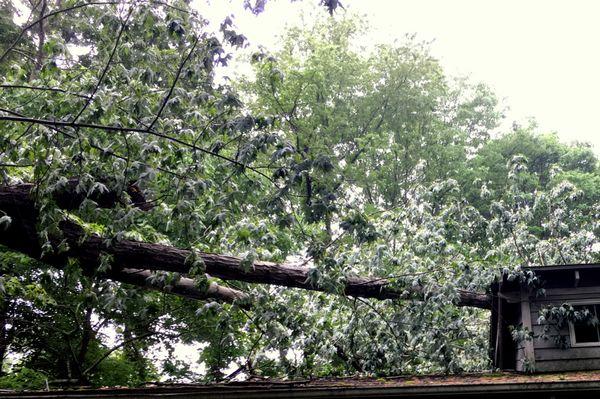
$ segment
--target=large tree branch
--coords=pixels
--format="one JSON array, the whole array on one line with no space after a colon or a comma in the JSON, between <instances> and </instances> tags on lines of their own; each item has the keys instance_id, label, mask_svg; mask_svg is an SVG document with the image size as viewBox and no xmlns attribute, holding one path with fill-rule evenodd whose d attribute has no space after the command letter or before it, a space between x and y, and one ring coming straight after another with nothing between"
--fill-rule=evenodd
<instances>
[{"instance_id":1,"label":"large tree branch","mask_svg":"<svg viewBox=\"0 0 600 399\"><path fill-rule=\"evenodd\" d=\"M35 186L31 184L22 184L0 188L0 211L5 213L16 221L9 229L13 231L14 235L7 231L0 231L0 242L36 258L40 256L41 251L37 242L34 220L35 209L31 193ZM195 286L194 280L184 277L168 285L158 279L153 278L152 272L148 270L116 267L103 275L108 278L117 281L149 289L158 290L193 299L205 299L212 298L228 302L236 302L242 306L247 304L248 295L237 290L221 286L213 282L209 283L207 290L201 290ZM62 190L54 192L53 198L61 209L75 209L86 197L86 193L77 191L78 180L70 179ZM89 198L95 201L99 206L107 208L114 207L117 203L117 195L113 192L95 192ZM133 201L132 205L144 210L149 210L150 207L135 184L130 184L127 190Z\"/></svg>"},{"instance_id":2,"label":"large tree branch","mask_svg":"<svg viewBox=\"0 0 600 399\"><path fill-rule=\"evenodd\" d=\"M150 270L146 270L127 268L123 268L107 275L110 279L144 288L165 292L192 299L204 299L213 298L232 303L235 302L242 306L246 305L249 299L248 295L241 291L223 286L213 282L210 282L206 290L199 289L192 278L183 277L168 285L164 282L153 278L153 272Z\"/></svg>"},{"instance_id":3,"label":"large tree branch","mask_svg":"<svg viewBox=\"0 0 600 399\"><path fill-rule=\"evenodd\" d=\"M188 260L193 251L165 245L127 240L114 242L107 246L105 238L95 235L86 236L82 228L72 221L64 221L59 224L64 237L69 245L69 250L60 255L47 256L42 260L52 263L63 263L66 256L78 259L83 266L94 267L99 266L101 254L110 254L113 259L113 266L118 270L126 268L160 270L176 272L186 275L191 270ZM269 284L318 291L329 291L326 287L313 284L310 279L312 268L260 261L255 261L252 266L246 267L238 257L207 253L199 253L208 274L226 280L234 280L252 283ZM0 188L0 209L13 219L8 229L0 232L0 243L39 258L41 253L37 239L37 232L35 227L36 213L34 205L26 189L18 186ZM395 288L387 279L348 276L340 293L351 296L381 299L401 299L422 298L427 295L426 289L420 286ZM458 290L455 304L459 306L469 306L490 309L490 298L487 294Z\"/></svg>"},{"instance_id":4,"label":"large tree branch","mask_svg":"<svg viewBox=\"0 0 600 399\"><path fill-rule=\"evenodd\" d=\"M118 205L119 198L116 192L109 190L96 190L90 193L83 188L78 188L80 181L77 179L68 179L62 188L53 192L53 198L59 208L66 210L75 210L86 198L96 202L99 207L104 208L112 208ZM29 207L33 206L32 193L36 186L29 183L24 183L16 185L3 187L0 190L1 202L9 203L26 201L21 203ZM132 182L125 189L131 201L131 205L145 211L152 209L154 204L150 201L147 201L138 185Z\"/></svg>"}]
</instances>

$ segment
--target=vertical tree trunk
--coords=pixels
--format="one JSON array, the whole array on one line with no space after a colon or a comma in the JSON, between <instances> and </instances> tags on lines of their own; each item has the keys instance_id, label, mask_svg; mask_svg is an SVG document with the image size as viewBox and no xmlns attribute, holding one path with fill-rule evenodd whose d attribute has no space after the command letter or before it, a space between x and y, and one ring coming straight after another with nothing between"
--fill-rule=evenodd
<instances>
[{"instance_id":1,"label":"vertical tree trunk","mask_svg":"<svg viewBox=\"0 0 600 399\"><path fill-rule=\"evenodd\" d=\"M78 354L77 359L79 374L79 379L81 383L86 384L88 381L87 375L83 375L83 370L85 370L85 362L87 354L89 349L89 345L94 335L91 323L91 318L93 311L93 307L89 306L85 309L82 335L80 349Z\"/></svg>"},{"instance_id":2,"label":"vertical tree trunk","mask_svg":"<svg viewBox=\"0 0 600 399\"><path fill-rule=\"evenodd\" d=\"M45 25L45 20L41 18L46 14L47 8L47 0L42 0L41 9L39 15L40 22L38 24L38 46L36 56L36 60L32 74L30 80L33 80L37 78L42 67L44 60L44 51L43 47L45 43L46 36Z\"/></svg>"},{"instance_id":3,"label":"vertical tree trunk","mask_svg":"<svg viewBox=\"0 0 600 399\"><path fill-rule=\"evenodd\" d=\"M135 364L136 370L137 375L140 381L146 381L148 376L145 359L142 355L138 346L136 343L130 328L126 324L123 333L123 339L128 342L124 347L124 351L126 358L130 361Z\"/></svg>"},{"instance_id":4,"label":"vertical tree trunk","mask_svg":"<svg viewBox=\"0 0 600 399\"><path fill-rule=\"evenodd\" d=\"M8 320L8 303L3 297L0 301L0 376L3 375L3 370L4 360L8 349L9 339L8 334L9 334L7 326Z\"/></svg>"}]
</instances>

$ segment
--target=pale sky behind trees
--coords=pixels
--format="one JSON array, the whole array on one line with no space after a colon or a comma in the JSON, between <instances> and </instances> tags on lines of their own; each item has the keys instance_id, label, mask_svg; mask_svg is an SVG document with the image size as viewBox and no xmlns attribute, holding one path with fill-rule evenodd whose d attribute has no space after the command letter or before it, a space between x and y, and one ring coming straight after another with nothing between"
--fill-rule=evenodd
<instances>
[{"instance_id":1,"label":"pale sky behind trees","mask_svg":"<svg viewBox=\"0 0 600 399\"><path fill-rule=\"evenodd\" d=\"M338 13L348 12L367 16L373 33L364 38L364 45L401 40L407 34L417 33L417 39L431 41L431 53L439 59L448 73L455 76L468 76L475 81L481 81L493 88L504 105L508 107L505 130L511 127L513 120L525 125L530 117L535 118L541 131L556 131L564 142L583 141L592 143L596 152L600 154L600 128L598 123L600 86L600 56L598 40L600 36L600 1L590 0L559 1L553 0L512 0L492 1L470 0L341 0L345 10L338 9ZM234 21L240 32L247 36L254 45L259 44L272 49L278 45L277 36L284 31L286 24L301 24L301 13L309 22L314 11L325 13L325 9L317 8L318 0L291 1L285 0L269 0L263 13L257 16L243 10L242 0L211 0L207 10L206 5L199 6L201 13L216 23L229 14L235 15Z\"/></svg>"}]
</instances>

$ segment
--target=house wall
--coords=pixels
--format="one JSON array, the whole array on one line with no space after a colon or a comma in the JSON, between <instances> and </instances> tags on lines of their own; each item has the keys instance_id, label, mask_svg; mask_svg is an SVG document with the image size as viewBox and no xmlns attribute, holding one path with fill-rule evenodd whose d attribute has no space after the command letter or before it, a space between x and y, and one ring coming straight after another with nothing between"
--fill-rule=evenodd
<instances>
[{"instance_id":1,"label":"house wall","mask_svg":"<svg viewBox=\"0 0 600 399\"><path fill-rule=\"evenodd\" d=\"M540 372L549 371L556 371L600 369L600 343L596 346L571 347L570 332L568 326L556 333L554 328L550 329L548 334L551 339L545 340L538 338L533 338L533 357L535 361L535 370ZM547 289L545 297L539 298L530 298L531 326L536 337L543 333L544 325L540 325L538 321L540 308L548 306L559 306L564 303L571 303L585 301L600 303L600 287L579 287L575 288L561 288ZM568 349L562 349L557 346L554 339L558 335L565 336Z\"/></svg>"}]
</instances>

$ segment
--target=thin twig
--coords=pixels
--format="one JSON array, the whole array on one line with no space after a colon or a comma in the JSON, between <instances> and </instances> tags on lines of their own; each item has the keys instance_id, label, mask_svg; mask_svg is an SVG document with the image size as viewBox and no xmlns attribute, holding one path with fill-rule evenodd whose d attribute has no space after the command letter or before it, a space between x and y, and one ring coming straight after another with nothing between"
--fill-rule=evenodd
<instances>
[{"instance_id":1,"label":"thin twig","mask_svg":"<svg viewBox=\"0 0 600 399\"><path fill-rule=\"evenodd\" d=\"M101 152L106 155L119 159L126 161L130 160L129 158L114 152L110 150L105 149L93 143L89 143L90 147L95 149ZM158 170L176 177L182 180L187 180L187 176L181 174L158 166L154 166L144 162L140 162L141 165ZM55 126L50 125L49 128L71 139L76 140L77 137L63 130L59 129ZM8 113L17 116L22 117L22 114L12 111L0 108L0 111ZM19 136L16 141L17 141L28 132L35 123L31 123L25 132ZM2 118L0 115L0 121Z\"/></svg>"},{"instance_id":2,"label":"thin twig","mask_svg":"<svg viewBox=\"0 0 600 399\"><path fill-rule=\"evenodd\" d=\"M148 127L147 130L150 131L154 126L160 117L170 98L179 79L185 65L189 60L196 47L199 40L197 36L196 36L192 46L190 50L187 55L180 64L176 73L175 77L169 90L167 94L164 98L160 108L156 115L154 119Z\"/></svg>"},{"instance_id":3,"label":"thin twig","mask_svg":"<svg viewBox=\"0 0 600 399\"><path fill-rule=\"evenodd\" d=\"M20 168L31 167L35 165L33 164L16 164L0 163L0 167L13 167Z\"/></svg>"},{"instance_id":4,"label":"thin twig","mask_svg":"<svg viewBox=\"0 0 600 399\"><path fill-rule=\"evenodd\" d=\"M357 297L356 299L362 303L366 305L380 317L384 322L396 340L399 345L400 343L400 337L397 335L395 330L391 325L387 318L383 316L383 314L379 312L379 310L375 308L372 304L367 301Z\"/></svg>"},{"instance_id":5,"label":"thin twig","mask_svg":"<svg viewBox=\"0 0 600 399\"><path fill-rule=\"evenodd\" d=\"M7 56L19 42L22 39L26 32L35 26L39 23L52 16L62 13L71 11L80 8L88 6L97 5L106 5L113 4L111 5L119 4L119 2L113 1L108 1L106 2L91 2L79 4L73 6L60 9L51 12L43 15L36 20L23 27L17 38L11 44L4 52L0 58L0 64L5 60Z\"/></svg>"},{"instance_id":6,"label":"thin twig","mask_svg":"<svg viewBox=\"0 0 600 399\"><path fill-rule=\"evenodd\" d=\"M89 123L85 123L79 122L75 123L67 121L49 120L17 116L0 116L0 121L3 120L24 123L34 123L49 126L60 126L76 128L87 128L115 132L132 132L152 135L158 137L165 139L192 149L221 159L240 167L244 169L248 169L262 176L271 182L273 182L272 178L264 173L250 166L238 161L207 149L199 147L180 139L161 133L144 129L128 127L100 125ZM0 108L0 112L12 113L13 112Z\"/></svg>"},{"instance_id":7,"label":"thin twig","mask_svg":"<svg viewBox=\"0 0 600 399\"><path fill-rule=\"evenodd\" d=\"M91 94L86 102L82 108L79 112L75 117L72 122L75 123L91 103L101 84L106 75L111 64L115 54L128 21L133 11L133 7L131 7L128 13L126 18L122 21L120 29L116 39L112 50L108 60L105 66L102 71L100 76Z\"/></svg>"},{"instance_id":8,"label":"thin twig","mask_svg":"<svg viewBox=\"0 0 600 399\"><path fill-rule=\"evenodd\" d=\"M71 92L63 89L51 87L32 86L26 85L0 84L0 88L9 89L24 89L42 91L47 91L58 92L66 94L72 95L83 98L89 98L89 96L83 94Z\"/></svg>"},{"instance_id":9,"label":"thin twig","mask_svg":"<svg viewBox=\"0 0 600 399\"><path fill-rule=\"evenodd\" d=\"M146 338L152 335L156 334L156 332L148 332L148 333L125 340L120 343L109 350L102 356L99 358L86 369L82 373L82 375L86 375L95 369L100 363L114 352L127 344L134 341Z\"/></svg>"}]
</instances>

